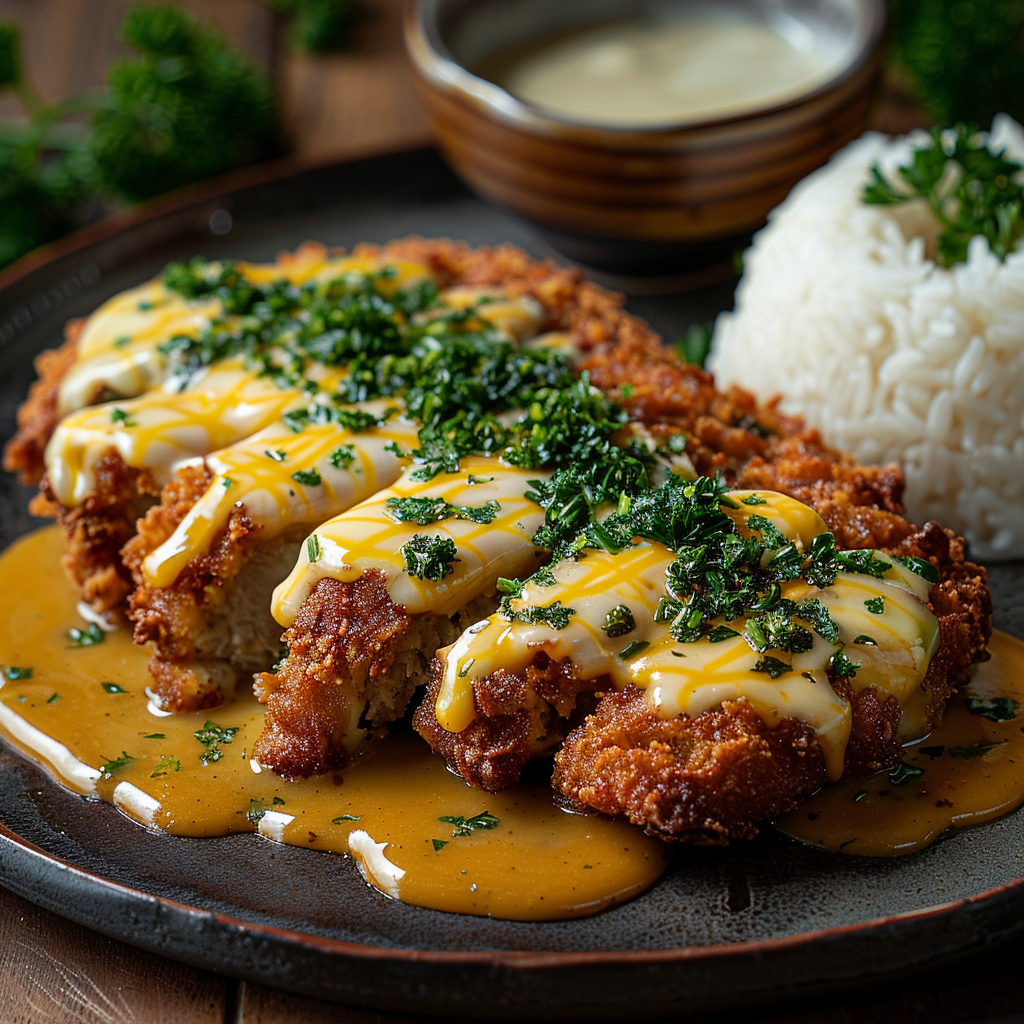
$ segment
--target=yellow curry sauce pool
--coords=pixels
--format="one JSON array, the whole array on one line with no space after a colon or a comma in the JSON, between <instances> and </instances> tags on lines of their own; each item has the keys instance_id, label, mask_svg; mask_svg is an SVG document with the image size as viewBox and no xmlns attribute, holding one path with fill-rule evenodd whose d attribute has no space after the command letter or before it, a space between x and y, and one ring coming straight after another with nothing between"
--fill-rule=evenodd
<instances>
[{"instance_id":1,"label":"yellow curry sauce pool","mask_svg":"<svg viewBox=\"0 0 1024 1024\"><path fill-rule=\"evenodd\" d=\"M586 915L636 895L653 885L668 864L668 848L625 823L561 811L547 785L517 785L496 796L469 788L415 737L391 736L344 772L293 783L256 768L247 756L262 726L262 708L249 694L212 711L170 715L153 712L146 694L148 650L134 645L126 629L105 635L101 643L74 644L68 630L85 628L76 611L77 595L57 568L63 541L53 526L22 539L0 557L0 584L6 597L0 613L0 733L70 790L109 801L146 827L194 837L251 831L287 844L351 854L370 883L390 896L425 907L511 919L550 919ZM921 849L947 828L989 820L1018 806L1024 798L1024 735L1014 702L1024 703L1024 643L996 633L990 661L979 667L965 694L954 697L941 728L908 749L898 773L829 786L776 825L787 835L848 854L890 855Z\"/></svg>"}]
</instances>

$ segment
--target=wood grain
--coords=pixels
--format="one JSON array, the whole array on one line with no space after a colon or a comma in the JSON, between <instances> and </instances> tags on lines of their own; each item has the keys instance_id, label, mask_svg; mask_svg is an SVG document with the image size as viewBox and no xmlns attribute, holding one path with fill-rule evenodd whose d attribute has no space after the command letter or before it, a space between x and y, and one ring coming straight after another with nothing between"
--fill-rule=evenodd
<instances>
[{"instance_id":1,"label":"wood grain","mask_svg":"<svg viewBox=\"0 0 1024 1024\"><path fill-rule=\"evenodd\" d=\"M0 887L0 1024L217 1024L221 1024L236 987L233 981L140 951L42 910Z\"/></svg>"}]
</instances>

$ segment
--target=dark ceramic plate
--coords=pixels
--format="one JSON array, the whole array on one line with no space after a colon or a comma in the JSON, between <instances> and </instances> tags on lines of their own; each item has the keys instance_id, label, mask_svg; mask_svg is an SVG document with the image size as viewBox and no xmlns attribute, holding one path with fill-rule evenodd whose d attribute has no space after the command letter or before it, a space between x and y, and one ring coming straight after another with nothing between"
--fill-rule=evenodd
<instances>
[{"instance_id":1,"label":"dark ceramic plate","mask_svg":"<svg viewBox=\"0 0 1024 1024\"><path fill-rule=\"evenodd\" d=\"M726 850L682 850L670 875L641 898L592 918L568 922L520 923L450 915L391 902L364 885L351 862L246 836L199 840L148 834L107 805L89 802L61 790L33 765L0 745L0 882L44 907L146 949L194 964L305 994L383 1009L489 1017L650 1016L740 1005L846 986L951 960L981 945L1024 933L1024 813L952 836L917 855L888 861L831 856L772 834ZM12 433L14 411L31 381L30 356L58 342L65 319L87 313L108 296L157 272L170 259L202 254L265 259L308 238L344 245L414 233L464 238L476 244L510 240L541 256L549 253L531 228L469 195L429 150L310 171L260 170L229 181L223 190L193 193L123 221L105 223L53 249L45 258L0 280L0 437ZM671 339L730 303L731 286L714 291L632 299L630 305ZM992 574L999 627L1024 636L1021 566L1002 566ZM5 476L0 483L0 541L4 546L33 526L24 509L29 496Z\"/></svg>"}]
</instances>

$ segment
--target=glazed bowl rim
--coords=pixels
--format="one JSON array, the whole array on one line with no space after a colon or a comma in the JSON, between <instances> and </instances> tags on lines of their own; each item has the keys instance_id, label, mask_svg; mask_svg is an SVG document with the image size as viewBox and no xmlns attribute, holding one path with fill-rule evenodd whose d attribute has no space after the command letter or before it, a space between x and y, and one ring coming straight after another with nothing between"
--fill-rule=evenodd
<instances>
[{"instance_id":1,"label":"glazed bowl rim","mask_svg":"<svg viewBox=\"0 0 1024 1024\"><path fill-rule=\"evenodd\" d=\"M887 9L885 0L856 0L865 14L864 32L858 48L836 73L812 89L783 102L717 117L701 118L647 126L598 125L559 117L542 111L518 99L502 87L475 74L459 62L444 43L437 22L437 9L444 0L406 0L405 35L407 49L413 65L430 84L458 95L494 119L533 134L564 137L592 143L617 143L650 139L655 140L702 130L754 125L762 120L806 106L835 91L857 75L880 48L887 28Z\"/></svg>"}]
</instances>

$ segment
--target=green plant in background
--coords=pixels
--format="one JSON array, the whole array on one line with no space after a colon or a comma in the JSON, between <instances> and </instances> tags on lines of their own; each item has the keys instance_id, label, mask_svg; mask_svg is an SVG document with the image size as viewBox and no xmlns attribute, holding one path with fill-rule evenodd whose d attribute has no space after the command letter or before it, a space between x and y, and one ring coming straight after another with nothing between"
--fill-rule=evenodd
<instances>
[{"instance_id":1,"label":"green plant in background","mask_svg":"<svg viewBox=\"0 0 1024 1024\"><path fill-rule=\"evenodd\" d=\"M295 49L319 53L330 51L344 45L347 40L354 21L353 0L266 0L267 5L292 18L289 34L291 44Z\"/></svg>"},{"instance_id":2,"label":"green plant in background","mask_svg":"<svg viewBox=\"0 0 1024 1024\"><path fill-rule=\"evenodd\" d=\"M91 200L101 197L140 200L267 156L274 143L274 97L271 89L245 57L185 11L168 5L131 8L122 25L122 38L140 53L138 58L111 65L107 89L47 105L23 75L18 28L0 23L0 90L9 89L19 98L28 120L0 126L0 266L76 227ZM85 112L90 116L85 124L70 119Z\"/></svg>"},{"instance_id":3,"label":"green plant in background","mask_svg":"<svg viewBox=\"0 0 1024 1024\"><path fill-rule=\"evenodd\" d=\"M891 0L893 29L892 57L909 77L919 102L934 121L946 124L961 122L988 126L996 112L1006 112L1018 120L1024 119L1024 0Z\"/></svg>"},{"instance_id":4,"label":"green plant in background","mask_svg":"<svg viewBox=\"0 0 1024 1024\"><path fill-rule=\"evenodd\" d=\"M245 57L190 15L172 5L129 9L122 27L122 39L140 53L139 59L112 64L108 76L109 88L104 106L94 114L86 148L98 184L136 201L262 158L269 152L274 129L274 98L271 89Z\"/></svg>"}]
</instances>

